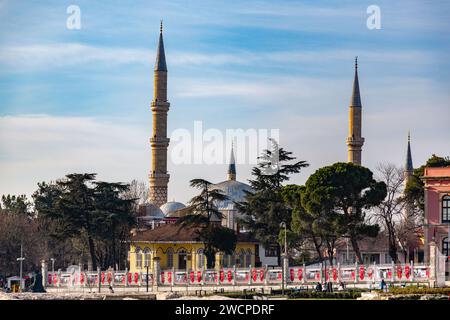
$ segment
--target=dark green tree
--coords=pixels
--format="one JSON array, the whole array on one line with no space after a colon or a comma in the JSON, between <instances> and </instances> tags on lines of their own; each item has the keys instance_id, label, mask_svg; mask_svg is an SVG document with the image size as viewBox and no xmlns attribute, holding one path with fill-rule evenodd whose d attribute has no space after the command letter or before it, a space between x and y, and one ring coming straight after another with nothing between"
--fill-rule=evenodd
<instances>
[{"instance_id":1,"label":"dark green tree","mask_svg":"<svg viewBox=\"0 0 450 320\"><path fill-rule=\"evenodd\" d=\"M129 185L120 183L98 182L94 182L94 210L93 215L98 225L98 230L97 237L102 247L100 254L104 257L101 262L103 268L112 266L121 261L120 252L125 253L124 240L129 238L129 231L136 223L136 218L132 211L134 203L136 199L123 199L122 195L129 191ZM116 250L122 247L122 250Z\"/></svg>"},{"instance_id":2,"label":"dark green tree","mask_svg":"<svg viewBox=\"0 0 450 320\"><path fill-rule=\"evenodd\" d=\"M87 173L85 174L68 174L65 179L59 180L55 183L38 183L38 189L33 195L36 211L41 218L52 221L51 235L55 238L60 240L75 239L86 243L93 269L96 269L98 264L98 254L96 249L97 245L105 244L104 249L112 252L112 257L103 260L104 264L116 263L116 244L124 238L126 231L130 229L134 222L131 213L131 200L120 199L120 194L128 189L127 185L116 183L94 182L96 174Z\"/></svg>"},{"instance_id":3,"label":"dark green tree","mask_svg":"<svg viewBox=\"0 0 450 320\"><path fill-rule=\"evenodd\" d=\"M277 244L277 250L278 264L281 265L281 245L279 241L279 237L281 230L280 223L285 222L290 230L291 218L291 210L286 205L283 199L282 191L283 183L289 180L290 176L301 171L301 169L308 166L307 161L294 161L296 158L292 156L292 152L287 151L279 147L275 141L271 140L272 146L271 150L264 150L263 154L258 158L259 162L257 166L252 169L253 180L249 180L251 186L255 192L247 192L245 202L237 203L237 207L244 217L240 221L245 228L250 231L252 235L266 247Z\"/></svg>"},{"instance_id":4,"label":"dark green tree","mask_svg":"<svg viewBox=\"0 0 450 320\"><path fill-rule=\"evenodd\" d=\"M9 195L2 195L0 207L0 212L4 212L10 214L21 214L27 216L32 219L33 215L33 211L31 209L31 204L27 199L26 195L13 195L7 194Z\"/></svg>"},{"instance_id":5,"label":"dark green tree","mask_svg":"<svg viewBox=\"0 0 450 320\"><path fill-rule=\"evenodd\" d=\"M365 210L377 205L385 198L387 193L385 182L377 182L373 177L373 173L368 169L364 167L350 163L335 163L335 164L318 169L314 174L310 176L305 184L306 188L302 198L302 204L305 209L317 219L321 219L316 224L315 230L318 231L325 227L322 231L328 234L332 237L343 236L349 237L354 251L360 264L362 259L357 241L366 236L375 237L379 231L379 226L366 223L366 219Z\"/></svg>"},{"instance_id":6,"label":"dark green tree","mask_svg":"<svg viewBox=\"0 0 450 320\"><path fill-rule=\"evenodd\" d=\"M418 168L414 169L413 175L406 185L405 194L407 199L414 207L419 208L424 213L424 184L421 178L424 174L425 167L443 167L450 166L450 160L448 157L444 157L436 156L434 153L427 161L426 163Z\"/></svg>"},{"instance_id":7,"label":"dark green tree","mask_svg":"<svg viewBox=\"0 0 450 320\"><path fill-rule=\"evenodd\" d=\"M221 222L223 217L222 213L217 209L216 202L228 199L221 191L213 188L211 182L201 179L194 179L190 181L190 186L195 188L200 189L200 194L191 199L189 205L189 214L179 219L177 223L185 226L198 228L198 239L204 243L204 251L207 261L207 268L213 268L215 264L215 256L217 252L223 252L229 255L234 251L237 239L235 231L221 226Z\"/></svg>"}]
</instances>

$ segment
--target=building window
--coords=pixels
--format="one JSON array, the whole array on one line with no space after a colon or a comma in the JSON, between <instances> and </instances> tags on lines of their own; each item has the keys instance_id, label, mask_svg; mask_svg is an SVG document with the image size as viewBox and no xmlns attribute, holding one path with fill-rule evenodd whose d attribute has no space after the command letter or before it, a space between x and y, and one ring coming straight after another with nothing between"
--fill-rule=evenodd
<instances>
[{"instance_id":1,"label":"building window","mask_svg":"<svg viewBox=\"0 0 450 320\"><path fill-rule=\"evenodd\" d=\"M444 238L442 241L442 253L445 257L446 255L446 261L448 261L449 253L450 255L449 248L449 243L448 238Z\"/></svg>"},{"instance_id":2,"label":"building window","mask_svg":"<svg viewBox=\"0 0 450 320\"><path fill-rule=\"evenodd\" d=\"M245 267L245 253L244 249L241 249L239 253L239 257L236 262L236 265L239 267Z\"/></svg>"},{"instance_id":3,"label":"building window","mask_svg":"<svg viewBox=\"0 0 450 320\"><path fill-rule=\"evenodd\" d=\"M277 257L277 246L275 245L269 245L269 246L265 248L265 256L268 257Z\"/></svg>"},{"instance_id":4,"label":"building window","mask_svg":"<svg viewBox=\"0 0 450 320\"><path fill-rule=\"evenodd\" d=\"M140 248L138 246L135 251L136 259L136 268L142 268L142 253Z\"/></svg>"},{"instance_id":5,"label":"building window","mask_svg":"<svg viewBox=\"0 0 450 320\"><path fill-rule=\"evenodd\" d=\"M167 251L167 268L173 268L173 249L171 248L170 247Z\"/></svg>"},{"instance_id":6,"label":"building window","mask_svg":"<svg viewBox=\"0 0 450 320\"><path fill-rule=\"evenodd\" d=\"M150 267L150 261L151 253L149 248L145 248L144 251L144 267Z\"/></svg>"},{"instance_id":7,"label":"building window","mask_svg":"<svg viewBox=\"0 0 450 320\"><path fill-rule=\"evenodd\" d=\"M390 264L394 261L393 260L389 253L385 253L385 258L384 263L389 264Z\"/></svg>"},{"instance_id":8,"label":"building window","mask_svg":"<svg viewBox=\"0 0 450 320\"><path fill-rule=\"evenodd\" d=\"M204 256L203 249L199 249L197 252L197 265L198 269L199 269L203 268L204 264Z\"/></svg>"},{"instance_id":9,"label":"building window","mask_svg":"<svg viewBox=\"0 0 450 320\"><path fill-rule=\"evenodd\" d=\"M249 267L252 263L251 259L252 255L252 253L250 249L247 250L245 265L243 266L245 267Z\"/></svg>"},{"instance_id":10,"label":"building window","mask_svg":"<svg viewBox=\"0 0 450 320\"><path fill-rule=\"evenodd\" d=\"M450 222L450 197L449 195L445 195L442 199L442 222Z\"/></svg>"}]
</instances>

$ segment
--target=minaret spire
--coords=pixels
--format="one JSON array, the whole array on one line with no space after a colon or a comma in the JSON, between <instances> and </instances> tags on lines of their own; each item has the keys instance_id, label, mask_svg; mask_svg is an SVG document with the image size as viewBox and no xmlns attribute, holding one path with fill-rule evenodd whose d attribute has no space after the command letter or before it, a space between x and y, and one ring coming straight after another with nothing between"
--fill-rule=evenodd
<instances>
[{"instance_id":1,"label":"minaret spire","mask_svg":"<svg viewBox=\"0 0 450 320\"><path fill-rule=\"evenodd\" d=\"M354 78L352 95L351 99L350 106L356 106L361 107L361 100L359 87L358 70L358 60L357 62L358 57L355 57L355 73Z\"/></svg>"},{"instance_id":2,"label":"minaret spire","mask_svg":"<svg viewBox=\"0 0 450 320\"><path fill-rule=\"evenodd\" d=\"M233 142L232 144L230 160L228 168L227 177L228 179L226 180L231 180L235 181L236 179L236 169L234 153Z\"/></svg>"},{"instance_id":3,"label":"minaret spire","mask_svg":"<svg viewBox=\"0 0 450 320\"><path fill-rule=\"evenodd\" d=\"M155 67L155 71L167 71L167 68L165 54L163 38L163 23L161 19L160 26L160 33L157 51Z\"/></svg>"},{"instance_id":4,"label":"minaret spire","mask_svg":"<svg viewBox=\"0 0 450 320\"><path fill-rule=\"evenodd\" d=\"M412 175L414 169L413 168L413 164L411 150L410 142L411 142L410 136L410 132L408 130L408 136L407 149L405 166L404 171L405 169L405 178L409 179L410 175ZM408 174L408 178L407 176Z\"/></svg>"},{"instance_id":5,"label":"minaret spire","mask_svg":"<svg viewBox=\"0 0 450 320\"><path fill-rule=\"evenodd\" d=\"M361 165L362 151L362 147L364 143L364 139L361 134L362 134L362 107L360 93L358 74L358 61L356 56L355 59L355 72L354 77L352 94L350 102L349 111L349 134L346 141L348 148L348 162L349 162Z\"/></svg>"},{"instance_id":6,"label":"minaret spire","mask_svg":"<svg viewBox=\"0 0 450 320\"><path fill-rule=\"evenodd\" d=\"M149 201L153 204L159 207L167 202L169 175L167 171L167 152L169 141L167 134L167 115L170 105L167 99L167 68L165 56L162 29L162 21L161 19L159 40L157 50L156 61L154 71L154 98L151 104L153 123L152 136L150 140L152 155L151 171L149 176L150 186Z\"/></svg>"}]
</instances>

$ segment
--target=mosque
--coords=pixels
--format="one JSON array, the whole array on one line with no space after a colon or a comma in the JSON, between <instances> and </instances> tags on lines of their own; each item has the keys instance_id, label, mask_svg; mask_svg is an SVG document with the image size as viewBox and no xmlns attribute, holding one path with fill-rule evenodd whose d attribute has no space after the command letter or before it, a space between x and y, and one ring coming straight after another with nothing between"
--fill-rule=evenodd
<instances>
[{"instance_id":1,"label":"mosque","mask_svg":"<svg viewBox=\"0 0 450 320\"><path fill-rule=\"evenodd\" d=\"M152 154L151 171L149 176L150 188L149 203L139 206L139 228L133 232L129 253L130 271L142 271L147 265L151 271L154 265L154 259L158 259L162 269L188 269L195 270L202 269L206 264L206 258L203 253L203 243L197 240L197 234L195 228L181 227L173 222L189 213L189 208L183 203L168 200L168 184L170 176L167 170L167 152L169 141L167 134L167 116L170 106L167 95L167 67L164 48L162 24L161 25L154 74L154 98L151 104L153 123L153 129L150 141ZM223 214L222 225L235 231L237 236L236 250L233 255L216 254L216 268L235 266L239 267L277 265L276 249L270 247L266 249L261 245L239 226L238 219L240 215L235 206L235 202L241 202L245 200L246 191L252 191L251 187L247 184L237 180L237 171L234 154L232 149L228 166L227 179L212 186L212 188L221 190L229 199L217 203L218 210ZM349 132L346 142L348 149L348 162L361 165L364 140L362 136L362 108L358 76L358 64L356 59L352 94L349 109ZM384 262L382 257L386 257L387 247L380 248L380 242L375 239L375 245L369 245L366 253L362 245L362 254L370 258L367 262ZM413 171L409 136L405 172L405 178L409 180ZM348 262L348 257L340 262ZM335 255L339 260L339 252ZM346 255L342 249L342 256ZM374 260L376 256L380 257Z\"/></svg>"}]
</instances>

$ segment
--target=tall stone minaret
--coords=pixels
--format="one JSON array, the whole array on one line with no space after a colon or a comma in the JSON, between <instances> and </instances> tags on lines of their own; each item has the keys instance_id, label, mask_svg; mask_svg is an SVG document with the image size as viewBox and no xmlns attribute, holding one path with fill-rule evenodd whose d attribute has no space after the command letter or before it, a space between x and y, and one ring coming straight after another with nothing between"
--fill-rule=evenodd
<instances>
[{"instance_id":1,"label":"tall stone minaret","mask_svg":"<svg viewBox=\"0 0 450 320\"><path fill-rule=\"evenodd\" d=\"M156 61L154 69L154 99L151 104L153 123L152 138L151 136L150 141L152 152L152 156L151 171L149 176L150 190L149 201L153 204L159 207L163 204L167 202L169 175L167 171L167 149L169 144L169 140L167 136L167 115L170 105L167 99L167 70L162 31L162 21L161 21L159 41L157 50Z\"/></svg>"},{"instance_id":2,"label":"tall stone minaret","mask_svg":"<svg viewBox=\"0 0 450 320\"><path fill-rule=\"evenodd\" d=\"M404 170L404 172L405 188L408 181L409 181L413 174L413 165L411 151L410 140L411 142L410 136L410 132L408 132L408 140L407 145L406 160Z\"/></svg>"},{"instance_id":3,"label":"tall stone minaret","mask_svg":"<svg viewBox=\"0 0 450 320\"><path fill-rule=\"evenodd\" d=\"M406 189L407 184L410 180L413 174L414 169L413 168L413 163L412 159L410 141L411 141L410 137L410 133L408 131L408 137L407 148L405 165L404 170L404 188ZM413 207L409 204L407 204L404 209L403 215L404 221L408 222L406 223L411 223L411 219L413 211Z\"/></svg>"},{"instance_id":4,"label":"tall stone minaret","mask_svg":"<svg viewBox=\"0 0 450 320\"><path fill-rule=\"evenodd\" d=\"M362 129L362 109L359 86L358 75L358 69L357 56L355 59L355 72L352 95L349 108L349 135L346 141L348 148L348 162L356 164L361 165L361 161L362 147L364 143L364 139L361 135Z\"/></svg>"}]
</instances>

